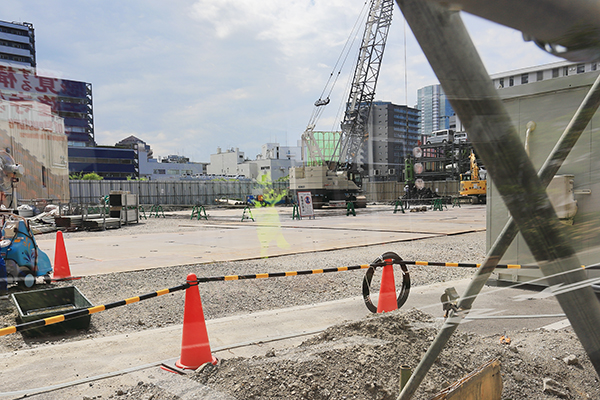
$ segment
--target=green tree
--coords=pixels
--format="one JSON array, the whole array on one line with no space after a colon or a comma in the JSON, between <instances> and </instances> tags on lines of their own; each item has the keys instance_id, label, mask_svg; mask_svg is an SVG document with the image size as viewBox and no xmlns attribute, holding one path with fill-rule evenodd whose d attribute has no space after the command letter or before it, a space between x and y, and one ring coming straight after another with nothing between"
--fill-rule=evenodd
<instances>
[{"instance_id":1,"label":"green tree","mask_svg":"<svg viewBox=\"0 0 600 400\"><path fill-rule=\"evenodd\" d=\"M78 172L80 173L74 173L70 175L69 176L70 179L75 180L101 180L104 178L103 177L94 172L88 173Z\"/></svg>"}]
</instances>

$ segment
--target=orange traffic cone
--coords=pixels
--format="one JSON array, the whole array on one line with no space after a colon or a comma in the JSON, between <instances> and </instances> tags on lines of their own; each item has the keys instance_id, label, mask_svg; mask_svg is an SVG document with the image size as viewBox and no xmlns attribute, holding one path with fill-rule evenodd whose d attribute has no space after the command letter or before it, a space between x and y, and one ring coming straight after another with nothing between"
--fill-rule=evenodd
<instances>
[{"instance_id":1,"label":"orange traffic cone","mask_svg":"<svg viewBox=\"0 0 600 400\"><path fill-rule=\"evenodd\" d=\"M392 260L385 260L386 264L383 269L377 309L377 313L387 312L392 311L397 309L396 289L395 284Z\"/></svg>"},{"instance_id":2,"label":"orange traffic cone","mask_svg":"<svg viewBox=\"0 0 600 400\"><path fill-rule=\"evenodd\" d=\"M192 285L186 290L183 326L181 358L174 365L183 370L190 369L195 370L205 363L209 362L216 366L217 360L211 353L206 326L203 313L202 305L197 282L197 278L195 274L189 274L186 281Z\"/></svg>"},{"instance_id":3,"label":"orange traffic cone","mask_svg":"<svg viewBox=\"0 0 600 400\"><path fill-rule=\"evenodd\" d=\"M57 231L55 250L54 262L53 281L78 279L71 276L71 274L64 241L62 231Z\"/></svg>"}]
</instances>

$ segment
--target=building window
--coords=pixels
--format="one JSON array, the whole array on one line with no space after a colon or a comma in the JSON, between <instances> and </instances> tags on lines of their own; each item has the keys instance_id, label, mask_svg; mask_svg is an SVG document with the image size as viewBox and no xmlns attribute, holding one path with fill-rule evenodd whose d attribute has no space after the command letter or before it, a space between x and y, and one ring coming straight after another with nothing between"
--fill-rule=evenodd
<instances>
[{"instance_id":1,"label":"building window","mask_svg":"<svg viewBox=\"0 0 600 400\"><path fill-rule=\"evenodd\" d=\"M543 71L538 71L537 74L537 81L542 81L544 79L544 75Z\"/></svg>"},{"instance_id":2,"label":"building window","mask_svg":"<svg viewBox=\"0 0 600 400\"><path fill-rule=\"evenodd\" d=\"M154 174L159 174L161 175L166 174L166 170L164 169L155 169L154 172Z\"/></svg>"},{"instance_id":3,"label":"building window","mask_svg":"<svg viewBox=\"0 0 600 400\"><path fill-rule=\"evenodd\" d=\"M584 73L585 71L585 64L578 64L577 67L577 71L578 75L580 73Z\"/></svg>"},{"instance_id":4,"label":"building window","mask_svg":"<svg viewBox=\"0 0 600 400\"><path fill-rule=\"evenodd\" d=\"M47 170L45 166L42 166L42 186L45 187L47 186Z\"/></svg>"},{"instance_id":5,"label":"building window","mask_svg":"<svg viewBox=\"0 0 600 400\"><path fill-rule=\"evenodd\" d=\"M593 63L591 63L591 69L592 71L596 71L597 69L597 63L595 62Z\"/></svg>"},{"instance_id":6,"label":"building window","mask_svg":"<svg viewBox=\"0 0 600 400\"><path fill-rule=\"evenodd\" d=\"M499 81L499 88L503 88L504 86L504 78L500 78Z\"/></svg>"},{"instance_id":7,"label":"building window","mask_svg":"<svg viewBox=\"0 0 600 400\"><path fill-rule=\"evenodd\" d=\"M514 77L510 77L509 80L509 85L510 87L514 86Z\"/></svg>"},{"instance_id":8,"label":"building window","mask_svg":"<svg viewBox=\"0 0 600 400\"><path fill-rule=\"evenodd\" d=\"M552 68L552 78L557 78L559 75L559 70L558 68L554 68L553 70Z\"/></svg>"},{"instance_id":9,"label":"building window","mask_svg":"<svg viewBox=\"0 0 600 400\"><path fill-rule=\"evenodd\" d=\"M527 84L528 82L529 74L526 73L521 75L521 84Z\"/></svg>"},{"instance_id":10,"label":"building window","mask_svg":"<svg viewBox=\"0 0 600 400\"><path fill-rule=\"evenodd\" d=\"M569 74L569 67L567 66L566 65L563 69L563 76L568 76Z\"/></svg>"}]
</instances>

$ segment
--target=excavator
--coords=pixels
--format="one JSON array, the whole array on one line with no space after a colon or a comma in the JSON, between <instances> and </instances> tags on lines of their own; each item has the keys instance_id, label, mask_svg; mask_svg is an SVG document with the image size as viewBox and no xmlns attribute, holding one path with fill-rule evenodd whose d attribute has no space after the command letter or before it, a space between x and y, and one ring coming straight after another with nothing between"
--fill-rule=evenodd
<instances>
[{"instance_id":1,"label":"excavator","mask_svg":"<svg viewBox=\"0 0 600 400\"><path fill-rule=\"evenodd\" d=\"M315 102L315 111L302 137L303 146L306 150L306 166L290 168L290 189L295 198L298 192L311 192L314 209L332 205L337 202L347 203L351 202L355 208L366 208L366 198L360 190L362 166L361 156L369 135L367 128L370 112L375 96L375 91L384 50L392 17L394 0L370 0L370 7L352 82L339 137L331 154L324 155L315 138L314 132L317 117L321 114L322 107L328 104L330 100L328 96Z\"/></svg>"},{"instance_id":2,"label":"excavator","mask_svg":"<svg viewBox=\"0 0 600 400\"><path fill-rule=\"evenodd\" d=\"M472 204L486 204L487 184L485 174L485 170L480 171L475 154L472 150L469 157L470 159L470 171L460 176L460 196L465 196L470 198Z\"/></svg>"}]
</instances>

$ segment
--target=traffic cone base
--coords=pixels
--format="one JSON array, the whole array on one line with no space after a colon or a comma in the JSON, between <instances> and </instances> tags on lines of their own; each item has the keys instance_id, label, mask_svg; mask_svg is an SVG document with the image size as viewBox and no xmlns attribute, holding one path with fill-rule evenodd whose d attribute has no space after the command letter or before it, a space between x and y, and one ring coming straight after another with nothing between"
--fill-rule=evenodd
<instances>
[{"instance_id":1,"label":"traffic cone base","mask_svg":"<svg viewBox=\"0 0 600 400\"><path fill-rule=\"evenodd\" d=\"M396 291L393 268L391 259L385 261L389 263L383 267L379 297L377 307L377 313L387 312L392 311L398 309L397 304Z\"/></svg>"}]
</instances>

